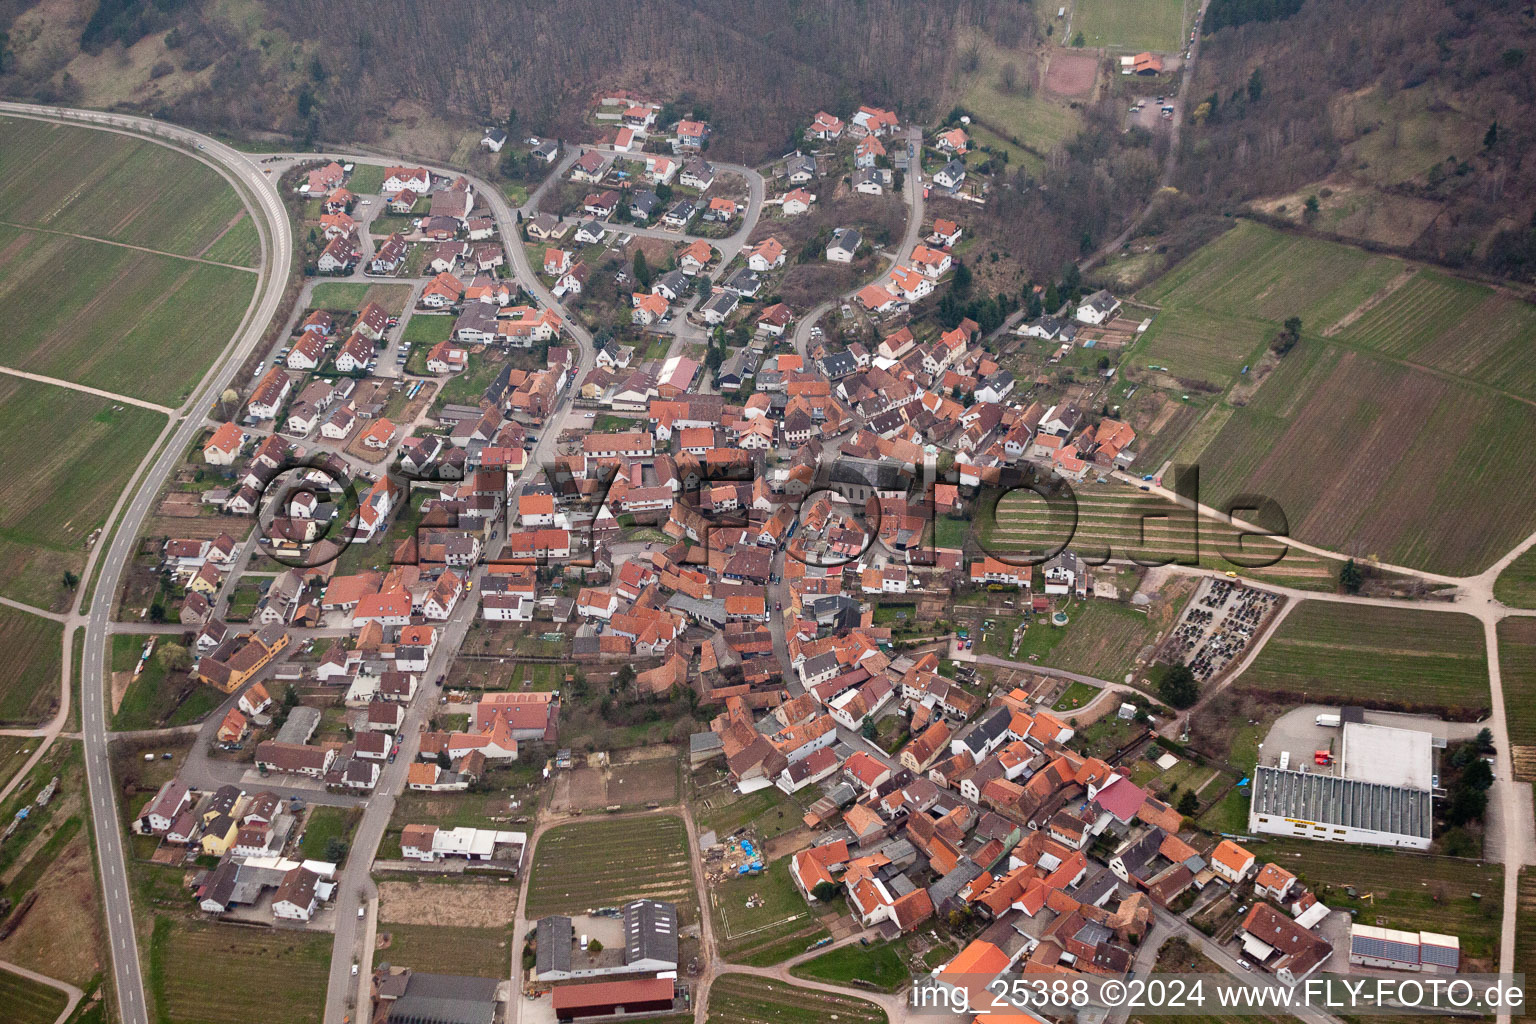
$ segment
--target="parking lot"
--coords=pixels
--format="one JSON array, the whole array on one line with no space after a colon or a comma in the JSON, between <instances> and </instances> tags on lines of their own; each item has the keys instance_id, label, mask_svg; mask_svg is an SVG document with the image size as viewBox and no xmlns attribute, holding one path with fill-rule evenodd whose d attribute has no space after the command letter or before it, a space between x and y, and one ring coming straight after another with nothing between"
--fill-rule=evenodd
<instances>
[{"instance_id":1,"label":"parking lot","mask_svg":"<svg viewBox=\"0 0 1536 1024\"><path fill-rule=\"evenodd\" d=\"M1182 115L1177 98L1171 95L1160 95L1135 96L1128 105L1126 127L1139 127L1149 131L1157 131L1166 130L1174 120Z\"/></svg>"}]
</instances>

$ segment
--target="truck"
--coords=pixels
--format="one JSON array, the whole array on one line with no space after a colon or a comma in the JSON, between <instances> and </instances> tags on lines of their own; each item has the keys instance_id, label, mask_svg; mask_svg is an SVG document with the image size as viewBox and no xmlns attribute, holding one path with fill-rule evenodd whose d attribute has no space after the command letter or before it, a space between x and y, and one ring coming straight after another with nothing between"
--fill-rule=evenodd
<instances>
[{"instance_id":1,"label":"truck","mask_svg":"<svg viewBox=\"0 0 1536 1024\"><path fill-rule=\"evenodd\" d=\"M1289 769L1290 759L1290 751L1283 751L1280 756L1279 761L1279 769L1283 771Z\"/></svg>"},{"instance_id":2,"label":"truck","mask_svg":"<svg viewBox=\"0 0 1536 1024\"><path fill-rule=\"evenodd\" d=\"M1341 717L1337 714L1320 714L1316 716L1315 723L1317 727L1334 728L1340 727L1341 722Z\"/></svg>"}]
</instances>

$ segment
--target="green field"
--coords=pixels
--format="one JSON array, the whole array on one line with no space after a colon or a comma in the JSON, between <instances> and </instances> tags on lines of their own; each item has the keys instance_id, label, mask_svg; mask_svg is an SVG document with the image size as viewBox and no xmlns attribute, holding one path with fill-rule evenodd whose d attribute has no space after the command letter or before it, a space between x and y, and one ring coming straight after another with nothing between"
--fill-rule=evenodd
<instances>
[{"instance_id":1,"label":"green field","mask_svg":"<svg viewBox=\"0 0 1536 1024\"><path fill-rule=\"evenodd\" d=\"M327 860L326 852L330 839L349 841L354 826L360 814L356 811L343 808L319 805L312 809L305 825L300 850L305 859Z\"/></svg>"},{"instance_id":2,"label":"green field","mask_svg":"<svg viewBox=\"0 0 1536 1024\"><path fill-rule=\"evenodd\" d=\"M159 144L99 130L20 119L0 118L0 150L11 156L0 192L0 222L28 225L53 231L79 234L186 256L198 256L244 212L240 198L218 172L185 154Z\"/></svg>"},{"instance_id":3,"label":"green field","mask_svg":"<svg viewBox=\"0 0 1536 1024\"><path fill-rule=\"evenodd\" d=\"M243 215L200 255L205 259L242 266L254 266L259 262L260 240L254 223L248 215Z\"/></svg>"},{"instance_id":4,"label":"green field","mask_svg":"<svg viewBox=\"0 0 1536 1024\"><path fill-rule=\"evenodd\" d=\"M1178 561L1223 571L1235 570L1252 577L1312 589L1333 590L1336 570L1332 562L1266 538L1248 538L1239 545L1237 530L1218 522L1196 517L1194 513L1158 496L1118 484L1083 484L1075 489L1075 510L1069 502L1051 505L1033 491L1015 490L1003 496L992 509L984 496L977 514L978 531L987 551L997 557L1043 555L1067 543L1079 557L1097 563L1107 558L1130 559L1149 565ZM1274 564L1255 569L1251 563L1276 560Z\"/></svg>"},{"instance_id":5,"label":"green field","mask_svg":"<svg viewBox=\"0 0 1536 1024\"><path fill-rule=\"evenodd\" d=\"M1496 580L1494 590L1496 598L1505 604L1520 608L1536 608L1536 547L1532 547L1509 564Z\"/></svg>"},{"instance_id":6,"label":"green field","mask_svg":"<svg viewBox=\"0 0 1536 1024\"><path fill-rule=\"evenodd\" d=\"M740 974L724 974L716 979L710 988L707 1024L825 1024L834 1018L841 1024L883 1024L888 1018L880 1007L861 999L800 988L775 980Z\"/></svg>"},{"instance_id":7,"label":"green field","mask_svg":"<svg viewBox=\"0 0 1536 1024\"><path fill-rule=\"evenodd\" d=\"M978 143L1006 148L1012 161L1022 158L1025 166L1038 170L1043 165L1036 153L1050 153L1078 131L1081 117L1066 101L1054 98L1041 89L1006 89L1002 83L1003 68L1010 63L1020 68L1029 66L1027 56L1001 48L992 39L976 34L966 44L975 46L979 58L976 70L968 75L961 83L961 103L975 120L971 133ZM1009 141L1015 138L1035 152L1027 153Z\"/></svg>"},{"instance_id":8,"label":"green field","mask_svg":"<svg viewBox=\"0 0 1536 1024\"><path fill-rule=\"evenodd\" d=\"M60 578L66 570L80 574L86 561L88 535L101 526L128 478L153 443L166 420L160 414L130 406L115 408L109 400L49 385L0 376L0 595L57 610L69 595ZM34 443L45 429L48 440L46 451Z\"/></svg>"},{"instance_id":9,"label":"green field","mask_svg":"<svg viewBox=\"0 0 1536 1024\"><path fill-rule=\"evenodd\" d=\"M1215 505L1243 492L1267 495L1285 511L1293 535L1321 545L1455 576L1479 572L1536 528L1536 451L1526 440L1536 435L1536 408L1482 387L1324 342L1306 339L1285 357L1248 404L1235 410L1202 451L1181 454L1201 465L1202 500Z\"/></svg>"},{"instance_id":10,"label":"green field","mask_svg":"<svg viewBox=\"0 0 1536 1024\"><path fill-rule=\"evenodd\" d=\"M439 315L421 314L412 316L406 323L401 336L401 340L410 342L416 346L431 346L446 340L451 336L455 318L450 315Z\"/></svg>"},{"instance_id":11,"label":"green field","mask_svg":"<svg viewBox=\"0 0 1536 1024\"><path fill-rule=\"evenodd\" d=\"M374 966L385 963L411 968L416 971L498 978L510 976L512 928L452 927L381 922L378 927L380 934L388 933L391 937L389 948L374 950Z\"/></svg>"},{"instance_id":12,"label":"green field","mask_svg":"<svg viewBox=\"0 0 1536 1024\"><path fill-rule=\"evenodd\" d=\"M410 296L412 286L400 284L376 284L332 281L319 283L314 286L309 308L345 312L354 312L370 301L377 302L393 315L401 315Z\"/></svg>"},{"instance_id":13,"label":"green field","mask_svg":"<svg viewBox=\"0 0 1536 1024\"><path fill-rule=\"evenodd\" d=\"M826 906L809 904L795 886L789 871L790 857L782 857L768 865L760 876L738 876L711 887L709 899L716 923L716 934L721 956L728 961L757 966L769 966L804 952L807 946L829 935L814 914L826 912ZM747 908L748 897L761 897L762 906Z\"/></svg>"},{"instance_id":14,"label":"green field","mask_svg":"<svg viewBox=\"0 0 1536 1024\"><path fill-rule=\"evenodd\" d=\"M534 918L553 913L574 913L642 898L662 899L690 905L695 903L686 832L682 820L668 815L657 815L561 825L542 834L534 854L525 917Z\"/></svg>"},{"instance_id":15,"label":"green field","mask_svg":"<svg viewBox=\"0 0 1536 1024\"><path fill-rule=\"evenodd\" d=\"M355 163L354 168L348 180L347 187L357 195L367 195L378 194L385 177L385 166L376 164Z\"/></svg>"},{"instance_id":16,"label":"green field","mask_svg":"<svg viewBox=\"0 0 1536 1024\"><path fill-rule=\"evenodd\" d=\"M1536 617L1510 617L1498 622L1499 660L1505 711L1510 743L1516 746L1536 747ZM1535 765L1521 764L1527 759L1516 757L1516 768L1529 772Z\"/></svg>"},{"instance_id":17,"label":"green field","mask_svg":"<svg viewBox=\"0 0 1536 1024\"><path fill-rule=\"evenodd\" d=\"M5 1007L5 1018L9 1024L52 1024L63 1010L67 1002L65 994L56 988L33 981L8 971L0 970L0 1006Z\"/></svg>"},{"instance_id":18,"label":"green field","mask_svg":"<svg viewBox=\"0 0 1536 1024\"><path fill-rule=\"evenodd\" d=\"M902 957L899 946L888 943L874 943L867 947L855 944L839 947L791 968L791 974L797 977L851 987L854 982L860 982L886 992L898 991L911 981L912 971Z\"/></svg>"},{"instance_id":19,"label":"green field","mask_svg":"<svg viewBox=\"0 0 1536 1024\"><path fill-rule=\"evenodd\" d=\"M1143 51L1172 52L1182 49L1186 21L1183 0L1076 0L1070 31L1064 34L1062 42L1066 43L1081 33L1087 47L1106 47L1119 51L1139 52Z\"/></svg>"},{"instance_id":20,"label":"green field","mask_svg":"<svg viewBox=\"0 0 1536 1024\"><path fill-rule=\"evenodd\" d=\"M1536 459L1522 439L1536 435L1536 368L1526 356L1536 338L1536 308L1504 294L1388 257L1241 222L1137 295L1162 311L1126 360L1133 368L1159 367L1189 386L1224 391L1258 360L1286 317L1302 318L1303 338L1253 392L1218 403L1187 436L1177 457L1202 466L1203 498L1209 505L1242 493L1267 495L1282 507L1296 536L1326 546L1452 575L1477 573L1536 527L1536 516L1521 513L1536 507Z\"/></svg>"},{"instance_id":21,"label":"green field","mask_svg":"<svg viewBox=\"0 0 1536 1024\"><path fill-rule=\"evenodd\" d=\"M164 662L164 645L177 639L162 637L144 670L130 683L112 720L113 731L129 731L190 724L210 713L221 704L225 696L211 686L190 683L185 673L177 673L174 682L168 681L168 669ZM127 634L118 634L112 637L112 671L131 670L139 659L146 637Z\"/></svg>"},{"instance_id":22,"label":"green field","mask_svg":"<svg viewBox=\"0 0 1536 1024\"><path fill-rule=\"evenodd\" d=\"M326 933L214 924L156 915L149 952L149 983L159 1024L245 1024L258 1020L268 1024L309 1024L319 1017L327 986L332 940Z\"/></svg>"},{"instance_id":23,"label":"green field","mask_svg":"<svg viewBox=\"0 0 1536 1024\"><path fill-rule=\"evenodd\" d=\"M40 722L59 699L61 688L61 662L62 628L57 622L6 607L0 607L0 650L6 652L7 671L0 681L0 722L32 724Z\"/></svg>"},{"instance_id":24,"label":"green field","mask_svg":"<svg viewBox=\"0 0 1536 1024\"><path fill-rule=\"evenodd\" d=\"M0 226L0 316L9 328L0 340L0 364L171 406L179 404L227 344L245 312L257 279L248 272L59 235Z\"/></svg>"},{"instance_id":25,"label":"green field","mask_svg":"<svg viewBox=\"0 0 1536 1024\"><path fill-rule=\"evenodd\" d=\"M1514 972L1536 977L1536 874L1529 866L1521 869L1518 885L1518 904L1519 910L1516 923L1516 946L1514 964Z\"/></svg>"},{"instance_id":26,"label":"green field","mask_svg":"<svg viewBox=\"0 0 1536 1024\"><path fill-rule=\"evenodd\" d=\"M1484 714L1489 704L1486 656L1481 624L1471 616L1458 613L1313 601L1303 603L1285 619L1255 661L1236 683L1241 688L1314 701L1446 711L1463 718Z\"/></svg>"},{"instance_id":27,"label":"green field","mask_svg":"<svg viewBox=\"0 0 1536 1024\"><path fill-rule=\"evenodd\" d=\"M1380 917L1385 927L1407 930L1423 929L1458 935L1461 943L1463 972L1497 969L1487 962L1496 950L1501 918L1502 868L1498 865L1457 858L1417 854L1406 851L1271 837L1256 852L1261 861L1273 860L1297 875L1299 881L1313 889L1320 900L1336 910L1358 910L1358 920L1374 925ZM1354 885L1358 895L1352 899L1343 889ZM1485 962L1483 967L1468 963L1469 959Z\"/></svg>"},{"instance_id":28,"label":"green field","mask_svg":"<svg viewBox=\"0 0 1536 1024\"><path fill-rule=\"evenodd\" d=\"M1405 269L1404 262L1327 242L1293 236L1243 220L1141 292L1137 299L1162 308L1130 362L1136 366L1161 365L1176 377L1225 387L1245 364L1256 362L1259 351L1286 318L1299 315L1307 332L1321 333L1348 315Z\"/></svg>"}]
</instances>

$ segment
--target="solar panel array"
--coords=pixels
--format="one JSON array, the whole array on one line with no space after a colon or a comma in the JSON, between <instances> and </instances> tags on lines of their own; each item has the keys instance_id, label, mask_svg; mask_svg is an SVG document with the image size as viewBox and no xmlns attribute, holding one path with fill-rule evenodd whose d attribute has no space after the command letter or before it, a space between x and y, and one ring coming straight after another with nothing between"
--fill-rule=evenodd
<instances>
[{"instance_id":1,"label":"solar panel array","mask_svg":"<svg viewBox=\"0 0 1536 1024\"><path fill-rule=\"evenodd\" d=\"M1407 964L1418 964L1420 960L1420 945L1416 943L1408 943L1361 934L1357 931L1351 935L1351 950L1352 954L1396 961Z\"/></svg>"}]
</instances>

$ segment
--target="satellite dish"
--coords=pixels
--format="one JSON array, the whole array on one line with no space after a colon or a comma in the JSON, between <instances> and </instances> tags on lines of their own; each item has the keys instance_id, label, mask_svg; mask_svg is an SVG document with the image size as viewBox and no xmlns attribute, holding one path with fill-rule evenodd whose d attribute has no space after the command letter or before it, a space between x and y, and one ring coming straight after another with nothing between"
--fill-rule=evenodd
<instances>
[{"instance_id":1,"label":"satellite dish","mask_svg":"<svg viewBox=\"0 0 1536 1024\"><path fill-rule=\"evenodd\" d=\"M967 125L971 124L971 119L969 115L962 115L960 119L961 123Z\"/></svg>"}]
</instances>

